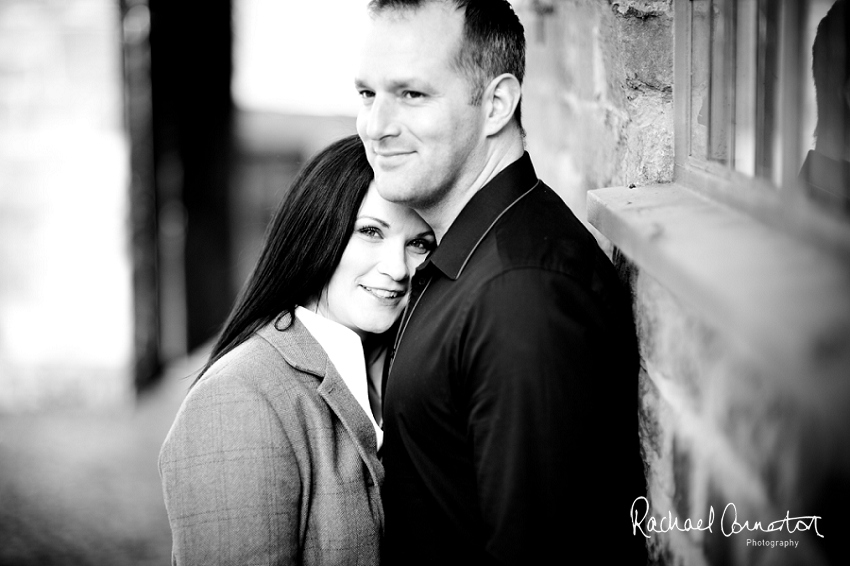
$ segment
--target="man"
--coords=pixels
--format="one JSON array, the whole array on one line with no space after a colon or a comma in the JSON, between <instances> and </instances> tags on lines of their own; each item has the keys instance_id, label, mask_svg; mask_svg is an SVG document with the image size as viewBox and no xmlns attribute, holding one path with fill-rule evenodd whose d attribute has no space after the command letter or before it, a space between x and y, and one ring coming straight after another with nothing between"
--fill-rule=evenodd
<instances>
[{"instance_id":1,"label":"man","mask_svg":"<svg viewBox=\"0 0 850 566\"><path fill-rule=\"evenodd\" d=\"M614 269L588 232L551 189L538 180L524 147L520 111L525 45L522 26L506 0L373 0L370 5L371 19L355 83L364 102L356 124L374 171L378 190L384 198L413 207L434 229L439 245L419 271L391 365L384 397L385 530L384 553L388 564L537 564L597 560L613 564L643 564L645 538L633 536L629 513L633 500L646 493L637 430L637 357L628 296L619 285Z\"/></svg>"}]
</instances>

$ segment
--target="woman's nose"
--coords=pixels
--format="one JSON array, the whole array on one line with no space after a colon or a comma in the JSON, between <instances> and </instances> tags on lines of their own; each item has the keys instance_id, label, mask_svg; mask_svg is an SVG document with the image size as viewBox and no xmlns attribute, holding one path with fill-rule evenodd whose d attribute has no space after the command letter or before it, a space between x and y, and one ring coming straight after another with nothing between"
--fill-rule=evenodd
<instances>
[{"instance_id":1,"label":"woman's nose","mask_svg":"<svg viewBox=\"0 0 850 566\"><path fill-rule=\"evenodd\" d=\"M387 243L382 251L381 257L378 266L378 271L396 281L402 281L406 279L410 276L410 270L407 262L405 246L392 243Z\"/></svg>"}]
</instances>

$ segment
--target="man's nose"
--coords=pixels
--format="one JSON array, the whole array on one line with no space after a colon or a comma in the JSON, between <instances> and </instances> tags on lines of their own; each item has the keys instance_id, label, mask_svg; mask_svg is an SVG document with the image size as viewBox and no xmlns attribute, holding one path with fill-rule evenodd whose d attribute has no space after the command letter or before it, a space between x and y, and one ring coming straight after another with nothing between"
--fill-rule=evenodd
<instances>
[{"instance_id":1,"label":"man's nose","mask_svg":"<svg viewBox=\"0 0 850 566\"><path fill-rule=\"evenodd\" d=\"M391 97L379 94L377 94L369 107L363 110L368 113L366 117L365 132L366 136L370 139L377 140L387 136L397 135L398 131L396 119L396 106Z\"/></svg>"}]
</instances>

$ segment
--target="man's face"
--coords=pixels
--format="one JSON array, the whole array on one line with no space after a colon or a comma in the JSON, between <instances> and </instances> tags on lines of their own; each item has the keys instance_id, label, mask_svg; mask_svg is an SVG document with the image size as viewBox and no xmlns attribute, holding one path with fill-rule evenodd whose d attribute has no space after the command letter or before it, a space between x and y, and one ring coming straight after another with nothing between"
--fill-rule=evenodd
<instances>
[{"instance_id":1,"label":"man's face","mask_svg":"<svg viewBox=\"0 0 850 566\"><path fill-rule=\"evenodd\" d=\"M466 78L452 63L461 45L464 14L439 3L430 3L415 11L384 13L372 20L361 56L356 82L363 103L357 119L357 128L374 171L378 191L385 199L423 210L438 207L457 186L461 191L472 184L483 168L484 124L482 106L470 105L471 88Z\"/></svg>"}]
</instances>

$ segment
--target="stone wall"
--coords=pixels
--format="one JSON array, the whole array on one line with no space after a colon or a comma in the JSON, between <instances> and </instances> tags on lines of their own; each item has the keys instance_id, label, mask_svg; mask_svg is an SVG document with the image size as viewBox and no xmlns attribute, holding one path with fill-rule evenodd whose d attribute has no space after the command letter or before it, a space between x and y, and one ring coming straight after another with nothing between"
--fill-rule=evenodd
<instances>
[{"instance_id":1,"label":"stone wall","mask_svg":"<svg viewBox=\"0 0 850 566\"><path fill-rule=\"evenodd\" d=\"M700 314L700 306L687 305L647 273L637 271L634 278L635 304L643 361L641 380L642 432L647 467L651 515L659 519L671 512L681 527L686 518L708 522L712 509L715 523L711 532L673 530L648 540L660 563L692 565L797 564L815 565L834 563L837 541L848 471L848 421L840 390L827 385L836 379L824 368L812 367L812 372L802 375L776 365L748 341L735 339L732 329L717 327ZM775 533L751 532L734 533L733 521L766 524L786 517L787 512L792 517L820 515L818 532L833 539L820 539L813 531L789 532L794 525ZM793 549L752 546L747 540L797 541Z\"/></svg>"},{"instance_id":2,"label":"stone wall","mask_svg":"<svg viewBox=\"0 0 850 566\"><path fill-rule=\"evenodd\" d=\"M621 262L630 276L642 356L640 384L642 435L648 484L649 514L668 526L670 518L708 523L710 508L715 515L712 531L682 530L653 534L648 542L655 563L672 565L829 564L842 552L838 549L850 475L848 402L846 355L830 356L829 340L813 336L801 346L793 368L781 365L764 345L785 343L783 328L770 328L767 336L750 336L747 329L718 324L711 314L716 305L683 298L662 280L648 274L637 259L627 257ZM674 181L673 118L673 0L581 0L517 1L515 5L526 27L529 46L523 108L528 147L540 176L556 190L581 219L585 219L587 190L610 186L637 186ZM727 535L736 508L739 523L760 521L764 524L790 516L821 515L820 538L811 531ZM794 549L749 545L746 539L798 541ZM830 358L843 360L841 368L831 365ZM796 301L796 296L780 296L779 301ZM604 248L608 239L594 230Z\"/></svg>"},{"instance_id":3,"label":"stone wall","mask_svg":"<svg viewBox=\"0 0 850 566\"><path fill-rule=\"evenodd\" d=\"M607 0L562 0L555 2L517 2L517 10L525 25L528 44L526 81L524 85L523 120L528 133L527 144L540 176L558 192L580 219L585 219L585 191L600 187L670 181L673 175L673 98L672 8L668 0L641 2L611 2ZM552 13L534 6L552 6Z\"/></svg>"},{"instance_id":4,"label":"stone wall","mask_svg":"<svg viewBox=\"0 0 850 566\"><path fill-rule=\"evenodd\" d=\"M120 20L116 0L0 0L0 411L17 411L58 405L113 406L129 399L132 382L132 314L128 238L127 144L123 133Z\"/></svg>"}]
</instances>

